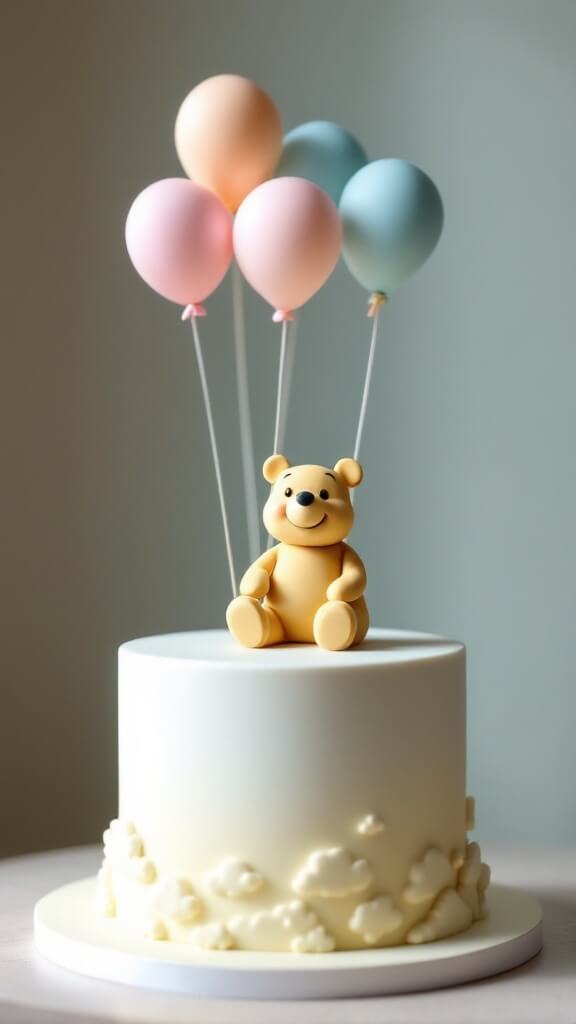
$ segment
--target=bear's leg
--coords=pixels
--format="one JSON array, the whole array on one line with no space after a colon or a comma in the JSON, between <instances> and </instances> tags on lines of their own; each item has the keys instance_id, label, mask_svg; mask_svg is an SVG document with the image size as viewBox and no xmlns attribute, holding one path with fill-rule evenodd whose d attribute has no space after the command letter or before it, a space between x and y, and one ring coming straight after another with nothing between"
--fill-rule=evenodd
<instances>
[{"instance_id":1,"label":"bear's leg","mask_svg":"<svg viewBox=\"0 0 576 1024\"><path fill-rule=\"evenodd\" d=\"M356 614L357 622L357 627L355 636L353 641L353 645L360 644L365 637L369 626L369 615L367 606L364 596L351 603Z\"/></svg>"},{"instance_id":2,"label":"bear's leg","mask_svg":"<svg viewBox=\"0 0 576 1024\"><path fill-rule=\"evenodd\" d=\"M270 609L263 607L257 599L241 596L232 601L228 607L226 617L228 628L238 643L245 647L252 648L262 647L278 643L283 639L284 633L282 625L276 614Z\"/></svg>"},{"instance_id":3,"label":"bear's leg","mask_svg":"<svg viewBox=\"0 0 576 1024\"><path fill-rule=\"evenodd\" d=\"M328 601L319 608L314 617L313 630L315 642L322 648L329 650L343 650L351 646L354 642L358 624L355 610L351 605L343 601Z\"/></svg>"},{"instance_id":4,"label":"bear's leg","mask_svg":"<svg viewBox=\"0 0 576 1024\"><path fill-rule=\"evenodd\" d=\"M263 610L267 618L267 634L265 646L271 646L283 642L286 638L284 627L276 612L270 608L263 606Z\"/></svg>"}]
</instances>

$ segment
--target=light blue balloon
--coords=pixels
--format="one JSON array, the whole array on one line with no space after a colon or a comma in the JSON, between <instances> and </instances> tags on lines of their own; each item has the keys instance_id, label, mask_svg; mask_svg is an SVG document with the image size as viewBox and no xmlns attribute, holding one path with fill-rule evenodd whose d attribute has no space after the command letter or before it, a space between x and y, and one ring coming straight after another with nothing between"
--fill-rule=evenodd
<instances>
[{"instance_id":1,"label":"light blue balloon","mask_svg":"<svg viewBox=\"0 0 576 1024\"><path fill-rule=\"evenodd\" d=\"M337 203L347 182L366 163L367 156L360 144L346 129L335 123L327 121L313 121L302 124L286 134L283 141L283 152L276 172L277 176L294 176L308 179L319 186Z\"/></svg>"},{"instance_id":2,"label":"light blue balloon","mask_svg":"<svg viewBox=\"0 0 576 1024\"><path fill-rule=\"evenodd\" d=\"M343 227L343 257L349 269L358 282L371 292L382 292L388 295L419 268L432 253L440 237L443 224L443 207L440 195L433 181L421 170L409 162L397 159L382 159L368 164L357 172L346 185L340 201L340 211Z\"/></svg>"}]
</instances>

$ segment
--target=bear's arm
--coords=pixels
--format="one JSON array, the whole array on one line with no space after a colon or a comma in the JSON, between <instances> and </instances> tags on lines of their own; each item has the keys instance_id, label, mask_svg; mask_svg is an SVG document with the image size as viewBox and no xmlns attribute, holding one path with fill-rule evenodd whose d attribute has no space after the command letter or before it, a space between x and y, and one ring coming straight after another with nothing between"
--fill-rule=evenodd
<instances>
[{"instance_id":1,"label":"bear's arm","mask_svg":"<svg viewBox=\"0 0 576 1024\"><path fill-rule=\"evenodd\" d=\"M279 545L276 545L263 553L248 569L241 580L239 590L241 595L258 599L265 597L269 590L270 586L270 577L275 567L277 559Z\"/></svg>"},{"instance_id":2,"label":"bear's arm","mask_svg":"<svg viewBox=\"0 0 576 1024\"><path fill-rule=\"evenodd\" d=\"M343 545L343 554L341 575L329 585L327 592L327 600L339 600L349 602L355 601L362 596L365 590L367 581L365 569L361 560L354 550L347 545Z\"/></svg>"}]
</instances>

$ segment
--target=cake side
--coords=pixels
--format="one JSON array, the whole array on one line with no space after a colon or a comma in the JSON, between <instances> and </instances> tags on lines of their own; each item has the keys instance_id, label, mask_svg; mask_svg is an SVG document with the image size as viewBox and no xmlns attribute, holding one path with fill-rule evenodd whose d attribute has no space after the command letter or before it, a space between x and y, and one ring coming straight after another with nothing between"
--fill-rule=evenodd
<instances>
[{"instance_id":1,"label":"cake side","mask_svg":"<svg viewBox=\"0 0 576 1024\"><path fill-rule=\"evenodd\" d=\"M465 789L465 652L461 645L423 635L373 629L359 649L336 654L303 645L253 651L237 648L223 630L138 641L121 648L119 681L120 817L105 834L105 858L99 877L101 910L153 938L189 942L199 947L320 952L427 941L462 930L483 914L489 874L476 843L467 843L467 832L473 825L473 808Z\"/></svg>"}]
</instances>

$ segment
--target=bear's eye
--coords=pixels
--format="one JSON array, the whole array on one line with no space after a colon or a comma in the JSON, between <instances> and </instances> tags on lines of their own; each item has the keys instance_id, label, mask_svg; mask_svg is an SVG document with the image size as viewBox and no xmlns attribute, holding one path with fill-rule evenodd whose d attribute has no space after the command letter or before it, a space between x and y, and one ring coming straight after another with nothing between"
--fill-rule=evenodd
<instances>
[{"instance_id":1,"label":"bear's eye","mask_svg":"<svg viewBox=\"0 0 576 1024\"><path fill-rule=\"evenodd\" d=\"M319 493L320 498L324 500L328 500L329 496L329 492L325 489L321 489Z\"/></svg>"},{"instance_id":2,"label":"bear's eye","mask_svg":"<svg viewBox=\"0 0 576 1024\"><path fill-rule=\"evenodd\" d=\"M290 497L291 496L293 492L291 488L289 487L287 487L284 492L284 493L286 497Z\"/></svg>"}]
</instances>

